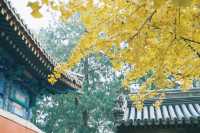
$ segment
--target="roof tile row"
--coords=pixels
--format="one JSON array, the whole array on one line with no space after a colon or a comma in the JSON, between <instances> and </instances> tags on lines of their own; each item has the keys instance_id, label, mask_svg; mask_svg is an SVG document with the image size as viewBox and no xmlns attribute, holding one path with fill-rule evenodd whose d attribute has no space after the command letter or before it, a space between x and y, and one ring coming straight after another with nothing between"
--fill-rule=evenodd
<instances>
[{"instance_id":1,"label":"roof tile row","mask_svg":"<svg viewBox=\"0 0 200 133\"><path fill-rule=\"evenodd\" d=\"M171 105L172 104L166 105L165 105L160 106L162 107L156 108L152 106L144 106L144 108L140 111L138 110L134 107L132 106L129 110L128 107L125 111L123 120L126 122L130 122L131 124L136 126L139 125L145 126L146 125L157 125L164 124L162 125L171 124L175 124L175 123L179 124L188 123L186 124L198 123L200 119L200 107L199 103L184 104L183 102L183 104L179 104Z\"/></svg>"}]
</instances>

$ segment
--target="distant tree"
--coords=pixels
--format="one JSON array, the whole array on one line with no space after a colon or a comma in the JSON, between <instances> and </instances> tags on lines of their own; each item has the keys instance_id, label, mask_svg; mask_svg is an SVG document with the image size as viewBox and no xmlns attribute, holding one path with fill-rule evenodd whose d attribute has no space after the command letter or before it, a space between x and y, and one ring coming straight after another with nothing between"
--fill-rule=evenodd
<instances>
[{"instance_id":1,"label":"distant tree","mask_svg":"<svg viewBox=\"0 0 200 133\"><path fill-rule=\"evenodd\" d=\"M72 16L69 21L65 23L61 23L55 20L50 22L48 28L45 28L41 29L38 35L38 39L39 39L41 43L43 48L58 62L62 62L66 61L68 57L71 53L73 48L75 47L79 40L81 35L84 31L84 28L79 19L79 15L77 14L73 16Z\"/></svg>"},{"instance_id":2,"label":"distant tree","mask_svg":"<svg viewBox=\"0 0 200 133\"><path fill-rule=\"evenodd\" d=\"M89 54L86 58L82 59L80 63L75 67L73 71L80 73L85 75L85 79L82 90L82 94L71 93L67 94L59 95L52 95L43 97L43 100L38 101L36 108L34 110L34 120L35 124L48 133L106 133L114 131L114 124L113 119L112 110L115 104L116 97L118 96L121 86L121 80L122 76L117 76L113 70L110 62L108 58L102 53L97 54ZM69 22L60 24L60 23L52 25L51 24L49 28L41 30L39 36L44 48L49 53L59 61L67 60L66 58L68 57L71 51L70 50L74 47L80 36L82 32L83 28L79 24L69 21ZM63 41L68 34L72 34L72 31L74 36L68 39L68 46Z\"/></svg>"}]
</instances>

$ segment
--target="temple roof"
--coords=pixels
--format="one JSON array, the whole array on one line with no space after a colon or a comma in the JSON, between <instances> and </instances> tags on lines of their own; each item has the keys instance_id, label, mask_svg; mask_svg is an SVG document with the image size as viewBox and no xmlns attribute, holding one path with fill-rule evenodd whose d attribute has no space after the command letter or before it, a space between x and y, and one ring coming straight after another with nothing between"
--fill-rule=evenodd
<instances>
[{"instance_id":1,"label":"temple roof","mask_svg":"<svg viewBox=\"0 0 200 133\"><path fill-rule=\"evenodd\" d=\"M155 108L152 104L157 98L151 99L146 100L144 104L145 104L142 110L137 110L135 106L126 95L121 95L117 102L119 102L118 103L114 110L114 114L116 119L116 123L119 130L123 132L123 129L132 129L146 127L144 128L150 127L148 128L165 127L172 127L190 125L195 126L193 125L198 125L200 122L200 89L198 88L192 88L190 91L186 92L182 92L179 90L175 90L167 91L166 94L166 98L165 98L163 103L162 104L159 108Z\"/></svg>"},{"instance_id":2,"label":"temple roof","mask_svg":"<svg viewBox=\"0 0 200 133\"><path fill-rule=\"evenodd\" d=\"M144 108L140 111L139 111L134 107L129 108L131 109L126 110L123 120L134 126L148 126L165 125L184 124L194 124L199 122L200 118L200 107L199 103L193 103L187 104L181 103L183 104L175 104L163 105L158 108L156 108L152 106L144 106Z\"/></svg>"},{"instance_id":3,"label":"temple roof","mask_svg":"<svg viewBox=\"0 0 200 133\"><path fill-rule=\"evenodd\" d=\"M40 44L36 39L29 29L28 30L27 26L19 16L14 9L7 0L1 0L0 3L0 37L1 37L0 41L5 42L6 42L5 46L4 47L10 51L16 58L17 59L24 64L30 69L31 69L33 75L37 77L40 80L45 80L46 84L51 87L57 88L61 88L57 90L60 93L64 92L67 90L76 90L81 88L83 79L83 76L76 74L71 72L61 76L63 77L53 86L49 85L47 81L47 76L51 73L52 69L56 66L56 62L41 48Z\"/></svg>"}]
</instances>

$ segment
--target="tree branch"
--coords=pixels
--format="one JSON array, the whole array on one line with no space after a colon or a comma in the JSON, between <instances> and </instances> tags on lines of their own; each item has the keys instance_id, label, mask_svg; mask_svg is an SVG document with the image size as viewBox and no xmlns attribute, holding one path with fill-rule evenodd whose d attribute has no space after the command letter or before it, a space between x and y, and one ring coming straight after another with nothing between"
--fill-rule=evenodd
<instances>
[{"instance_id":1,"label":"tree branch","mask_svg":"<svg viewBox=\"0 0 200 133\"><path fill-rule=\"evenodd\" d=\"M156 10L154 10L146 19L144 22L139 28L135 34L128 39L128 42L134 39L141 31L147 23L149 20L150 22L153 16L156 12Z\"/></svg>"},{"instance_id":2,"label":"tree branch","mask_svg":"<svg viewBox=\"0 0 200 133\"><path fill-rule=\"evenodd\" d=\"M200 59L200 54L195 48L194 50L194 46L193 48L190 44L187 44L188 47L195 53L196 53L196 54Z\"/></svg>"},{"instance_id":3,"label":"tree branch","mask_svg":"<svg viewBox=\"0 0 200 133\"><path fill-rule=\"evenodd\" d=\"M198 41L197 41L183 37L184 36L181 36L179 37L185 41L188 41L193 43L200 44L200 42Z\"/></svg>"},{"instance_id":4,"label":"tree branch","mask_svg":"<svg viewBox=\"0 0 200 133\"><path fill-rule=\"evenodd\" d=\"M193 46L187 43L185 44L188 46L200 59L200 53L193 47L191 47ZM196 44L200 44L200 42L190 39L186 38L182 36L180 38L187 42L196 43Z\"/></svg>"}]
</instances>

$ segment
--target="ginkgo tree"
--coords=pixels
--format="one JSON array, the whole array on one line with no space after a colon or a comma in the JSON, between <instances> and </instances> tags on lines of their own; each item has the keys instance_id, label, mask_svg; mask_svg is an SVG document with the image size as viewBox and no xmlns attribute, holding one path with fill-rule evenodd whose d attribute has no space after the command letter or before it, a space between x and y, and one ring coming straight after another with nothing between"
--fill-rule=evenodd
<instances>
[{"instance_id":1,"label":"ginkgo tree","mask_svg":"<svg viewBox=\"0 0 200 133\"><path fill-rule=\"evenodd\" d=\"M58 64L54 69L52 73L48 78L49 82L53 84L60 78L62 73L65 73L74 67L82 58L87 56L92 53L102 53L108 57L116 71L120 70L125 66L130 66L130 69L127 70L123 82L124 88L127 89L140 78L151 71L152 73L140 86L138 93L134 95L129 95L138 109L142 109L144 100L154 97L159 97L160 99L153 104L157 107L160 105L165 96L163 90L167 88L173 88L178 82L183 91L187 91L191 87L193 79L198 79L200 74L200 0L66 0L37 0L34 2L29 2L28 6L32 8L32 16L38 18L42 17L44 15L40 10L41 8L46 7L48 11L58 13L62 21L66 21L71 16L76 13L80 14L80 17L85 29L84 33L66 63Z\"/></svg>"}]
</instances>

